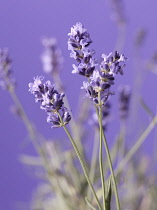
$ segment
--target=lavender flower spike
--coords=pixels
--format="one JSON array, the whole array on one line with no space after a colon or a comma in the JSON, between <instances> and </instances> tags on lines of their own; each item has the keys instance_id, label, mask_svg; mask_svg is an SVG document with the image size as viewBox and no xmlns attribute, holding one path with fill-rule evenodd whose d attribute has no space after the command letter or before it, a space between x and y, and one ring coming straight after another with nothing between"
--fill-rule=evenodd
<instances>
[{"instance_id":1,"label":"lavender flower spike","mask_svg":"<svg viewBox=\"0 0 157 210\"><path fill-rule=\"evenodd\" d=\"M0 49L0 85L3 89L7 89L14 88L15 86L15 77L14 79L12 75L11 64L11 60L9 56L8 50L6 48L4 49Z\"/></svg>"},{"instance_id":2,"label":"lavender flower spike","mask_svg":"<svg viewBox=\"0 0 157 210\"><path fill-rule=\"evenodd\" d=\"M43 47L44 45L44 50L41 56L41 58L43 65L43 69L45 72L46 73L59 73L62 67L63 59L61 52L62 51L58 48L57 41L55 38L44 38L42 41Z\"/></svg>"},{"instance_id":3,"label":"lavender flower spike","mask_svg":"<svg viewBox=\"0 0 157 210\"><path fill-rule=\"evenodd\" d=\"M100 91L101 103L102 105L105 104L109 96L110 95L114 94L114 93L110 91L110 88L114 83L115 78L116 74L120 74L123 75L123 68L125 67L125 63L127 59L124 55L121 55L116 51L114 55L111 53L108 55L103 54L102 56L103 60L100 65L100 69L98 70L94 70L92 75L91 75L89 79L90 79L89 82L84 82L83 85L82 89L85 89L86 91L86 96L93 100L95 104L99 105L98 102L98 94Z\"/></svg>"},{"instance_id":4,"label":"lavender flower spike","mask_svg":"<svg viewBox=\"0 0 157 210\"><path fill-rule=\"evenodd\" d=\"M131 91L129 87L130 86L123 86L125 87L120 87L119 90L119 101L120 117L122 119L127 119L129 112L129 108L131 96Z\"/></svg>"},{"instance_id":5,"label":"lavender flower spike","mask_svg":"<svg viewBox=\"0 0 157 210\"><path fill-rule=\"evenodd\" d=\"M52 127L60 127L68 123L71 119L71 117L68 111L64 106L63 97L64 99L65 94L63 93L60 94L51 83L52 82L48 81L44 83L43 82L42 80L45 79L41 76L37 76L39 77L34 78L34 83L29 83L29 91L33 94L35 95L35 100L36 102L40 102L41 104L40 108L45 110L46 111L48 116L46 121L52 123Z\"/></svg>"},{"instance_id":6,"label":"lavender flower spike","mask_svg":"<svg viewBox=\"0 0 157 210\"><path fill-rule=\"evenodd\" d=\"M91 76L97 64L96 65L96 60L93 58L94 50L90 50L88 47L92 42L89 34L82 24L78 22L78 23L71 28L71 32L67 35L69 35L68 45L68 49L71 50L70 57L72 57L76 60L77 64L78 65L73 64L73 69L72 73L77 73L84 76L89 77Z\"/></svg>"},{"instance_id":7,"label":"lavender flower spike","mask_svg":"<svg viewBox=\"0 0 157 210\"><path fill-rule=\"evenodd\" d=\"M111 52L109 55L102 54L102 58L104 59L101 64L100 67L102 72L104 71L114 75L115 74L121 73L119 74L123 75L123 68L125 67L125 63L128 59L122 54L120 55L116 50L114 54L114 56Z\"/></svg>"}]
</instances>

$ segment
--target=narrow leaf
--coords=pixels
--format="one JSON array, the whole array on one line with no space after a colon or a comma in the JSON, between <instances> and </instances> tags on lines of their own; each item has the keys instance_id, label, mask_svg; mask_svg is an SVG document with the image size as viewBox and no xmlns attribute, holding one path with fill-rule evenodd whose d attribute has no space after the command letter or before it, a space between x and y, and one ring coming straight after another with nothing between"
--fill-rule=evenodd
<instances>
[{"instance_id":1,"label":"narrow leaf","mask_svg":"<svg viewBox=\"0 0 157 210\"><path fill-rule=\"evenodd\" d=\"M105 196L106 194L106 204L107 210L110 210L111 199L112 195L112 189L111 180L111 176L110 176L107 181L105 185L106 186L105 190L106 188Z\"/></svg>"}]
</instances>

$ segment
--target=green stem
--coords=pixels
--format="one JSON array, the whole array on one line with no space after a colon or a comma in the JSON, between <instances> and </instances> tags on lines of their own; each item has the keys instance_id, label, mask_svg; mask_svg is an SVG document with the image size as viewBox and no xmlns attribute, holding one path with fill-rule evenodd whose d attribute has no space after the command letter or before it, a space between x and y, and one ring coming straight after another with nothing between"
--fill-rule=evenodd
<instances>
[{"instance_id":1,"label":"green stem","mask_svg":"<svg viewBox=\"0 0 157 210\"><path fill-rule=\"evenodd\" d=\"M75 142L72 137L65 125L63 125L63 127L70 140L73 147L77 155L83 170L87 181L90 187L92 192L93 192L95 198L98 206L100 210L102 210L102 208L99 201L95 191L88 175L86 167L79 151L76 144L75 143Z\"/></svg>"},{"instance_id":2,"label":"green stem","mask_svg":"<svg viewBox=\"0 0 157 210\"><path fill-rule=\"evenodd\" d=\"M103 139L106 152L109 165L109 166L111 173L112 177L113 185L114 188L116 201L117 209L120 210L120 204L119 200L118 191L117 187L116 180L114 172L112 163L109 150L105 135L103 132Z\"/></svg>"},{"instance_id":3,"label":"green stem","mask_svg":"<svg viewBox=\"0 0 157 210\"><path fill-rule=\"evenodd\" d=\"M34 127L30 121L29 120L24 110L22 105L19 100L14 90L14 88L10 87L9 90L9 92L13 101L14 101L14 103L16 106L18 110L19 108L20 116L21 117L23 121L30 136L30 140L31 139L34 146L39 153L40 153L40 146L38 142L36 140L36 132L34 131Z\"/></svg>"},{"instance_id":4,"label":"green stem","mask_svg":"<svg viewBox=\"0 0 157 210\"><path fill-rule=\"evenodd\" d=\"M123 121L121 121L120 130L119 136L117 142L118 140L119 145L117 157L117 161L120 162L121 159L124 158L125 151L126 147L125 142L125 130L126 130L125 126L125 122Z\"/></svg>"},{"instance_id":5,"label":"green stem","mask_svg":"<svg viewBox=\"0 0 157 210\"><path fill-rule=\"evenodd\" d=\"M88 205L92 210L96 210L89 201L87 197L85 197L86 202Z\"/></svg>"},{"instance_id":6,"label":"green stem","mask_svg":"<svg viewBox=\"0 0 157 210\"><path fill-rule=\"evenodd\" d=\"M99 164L100 168L101 180L102 184L103 200L103 204L104 210L106 210L105 194L105 188L104 173L103 169L102 156L102 143L103 135L102 120L102 107L100 104L99 109L98 118L99 122L99 126L100 130L99 129L100 134L100 138L99 153ZM100 93L100 91L98 95L99 103L101 103Z\"/></svg>"},{"instance_id":7,"label":"green stem","mask_svg":"<svg viewBox=\"0 0 157 210\"><path fill-rule=\"evenodd\" d=\"M97 129L96 128L95 133L94 142L92 154L92 158L91 163L89 175L91 182L94 182L95 174L96 167L97 161L98 150L99 146L99 142L97 141L98 135ZM92 195L89 187L87 193L87 197L90 201L92 199Z\"/></svg>"}]
</instances>

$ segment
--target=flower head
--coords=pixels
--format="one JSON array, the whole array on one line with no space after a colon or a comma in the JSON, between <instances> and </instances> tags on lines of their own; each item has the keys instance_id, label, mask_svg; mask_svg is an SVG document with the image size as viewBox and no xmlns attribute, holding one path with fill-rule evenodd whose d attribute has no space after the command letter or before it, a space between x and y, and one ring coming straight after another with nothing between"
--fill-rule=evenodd
<instances>
[{"instance_id":1,"label":"flower head","mask_svg":"<svg viewBox=\"0 0 157 210\"><path fill-rule=\"evenodd\" d=\"M37 76L39 77L34 78L34 83L29 83L29 91L33 94L35 95L35 100L36 102L40 102L41 104L40 108L45 110L47 113L48 114L47 121L52 123L52 127L60 127L66 124L70 121L71 117L64 105L63 99L65 95L64 93L59 93L51 83L50 81L43 83L43 77L41 76Z\"/></svg>"},{"instance_id":2,"label":"flower head","mask_svg":"<svg viewBox=\"0 0 157 210\"><path fill-rule=\"evenodd\" d=\"M97 105L104 105L109 96L114 94L110 89L113 84L114 84L115 76L116 74L120 74L123 75L123 69L127 60L127 59L123 54L119 54L116 50L114 54L110 53L109 55L103 54L102 55L103 60L100 64L99 67L96 61L93 57L93 56L95 52L94 50L90 50L88 47L92 42L89 34L82 24L81 23L77 23L71 28L71 32L69 33L68 48L71 52L70 56L74 58L76 60L77 64L73 64L73 69L72 73L77 73L84 76L88 77L88 82L83 81L83 87L82 85L81 89L85 89L86 93L86 97L88 97Z\"/></svg>"},{"instance_id":3,"label":"flower head","mask_svg":"<svg viewBox=\"0 0 157 210\"><path fill-rule=\"evenodd\" d=\"M120 55L116 50L114 54L114 56L111 52L109 55L102 54L102 58L104 59L101 63L100 68L103 73L103 71L105 72L109 72L109 73L114 75L115 74L121 73L119 74L123 75L123 68L125 67L125 63L127 60L127 58L122 54Z\"/></svg>"},{"instance_id":4,"label":"flower head","mask_svg":"<svg viewBox=\"0 0 157 210\"><path fill-rule=\"evenodd\" d=\"M15 86L15 77L14 79L12 75L11 64L12 62L9 56L8 50L6 49L0 49L0 86L4 89L14 88Z\"/></svg>"},{"instance_id":5,"label":"flower head","mask_svg":"<svg viewBox=\"0 0 157 210\"><path fill-rule=\"evenodd\" d=\"M44 38L42 41L43 47L44 45L44 50L41 56L41 58L43 65L43 70L47 73L56 73L60 72L61 68L62 68L63 58L61 52L62 51L58 48L57 41L55 38Z\"/></svg>"},{"instance_id":6,"label":"flower head","mask_svg":"<svg viewBox=\"0 0 157 210\"><path fill-rule=\"evenodd\" d=\"M100 92L101 104L104 105L109 96L114 94L110 89L112 85L114 85L115 76L120 73L122 76L123 72L123 69L125 65L125 63L127 59L124 55L121 55L116 51L114 55L113 56L111 52L109 55L102 54L103 61L100 64L100 69L95 69L92 74L89 78L89 82L84 82L82 89L85 89L87 94L85 95L94 101L97 105L99 103L98 100L98 95Z\"/></svg>"},{"instance_id":7,"label":"flower head","mask_svg":"<svg viewBox=\"0 0 157 210\"><path fill-rule=\"evenodd\" d=\"M93 72L97 64L96 65L96 60L93 58L94 50L90 50L88 47L92 42L89 34L82 24L81 23L77 23L71 28L71 32L67 35L69 35L68 45L68 49L71 50L70 57L72 57L76 60L77 64L78 65L73 65L73 69L72 73L77 73L84 76L89 77L91 76Z\"/></svg>"},{"instance_id":8,"label":"flower head","mask_svg":"<svg viewBox=\"0 0 157 210\"><path fill-rule=\"evenodd\" d=\"M130 86L123 86L125 87L120 87L119 90L119 103L120 115L121 119L126 119L128 116L129 112L129 108L131 96L131 91L129 87Z\"/></svg>"}]
</instances>

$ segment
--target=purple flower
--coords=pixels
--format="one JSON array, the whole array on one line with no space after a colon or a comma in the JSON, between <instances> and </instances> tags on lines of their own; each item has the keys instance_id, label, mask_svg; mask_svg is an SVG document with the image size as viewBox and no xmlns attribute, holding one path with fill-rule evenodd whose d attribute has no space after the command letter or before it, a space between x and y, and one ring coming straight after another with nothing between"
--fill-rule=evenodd
<instances>
[{"instance_id":1,"label":"purple flower","mask_svg":"<svg viewBox=\"0 0 157 210\"><path fill-rule=\"evenodd\" d=\"M52 112L48 113L47 121L48 123L52 123L52 127L55 128L63 126L61 124L61 123L58 113L55 113Z\"/></svg>"},{"instance_id":2,"label":"purple flower","mask_svg":"<svg viewBox=\"0 0 157 210\"><path fill-rule=\"evenodd\" d=\"M71 28L71 32L67 35L69 35L68 45L68 49L71 50L70 57L72 57L76 60L77 64L78 65L73 65L73 69L72 73L77 73L84 76L89 77L91 76L93 72L97 64L96 65L96 60L93 58L94 50L90 50L88 47L92 42L89 34L82 24L81 23L77 23Z\"/></svg>"},{"instance_id":3,"label":"purple flower","mask_svg":"<svg viewBox=\"0 0 157 210\"><path fill-rule=\"evenodd\" d=\"M107 72L114 75L115 74L121 73L119 74L123 75L123 68L125 67L125 63L127 60L127 58L122 54L120 55L116 50L114 55L111 54L113 53L111 53L108 55L103 54L102 57L104 59L101 63L100 68L102 72Z\"/></svg>"},{"instance_id":4,"label":"purple flower","mask_svg":"<svg viewBox=\"0 0 157 210\"><path fill-rule=\"evenodd\" d=\"M12 75L11 64L12 62L9 56L8 50L6 48L4 49L0 49L0 86L4 89L16 88L15 87L15 77L14 79Z\"/></svg>"},{"instance_id":5,"label":"purple flower","mask_svg":"<svg viewBox=\"0 0 157 210\"><path fill-rule=\"evenodd\" d=\"M41 56L41 58L43 65L43 70L47 73L59 73L62 67L63 59L61 52L62 51L58 48L57 41L55 38L44 38L42 41L43 47L44 45L44 50Z\"/></svg>"},{"instance_id":6,"label":"purple flower","mask_svg":"<svg viewBox=\"0 0 157 210\"><path fill-rule=\"evenodd\" d=\"M92 100L97 104L98 104L98 93L100 93L101 100L101 104L105 104L105 103L109 96L114 94L111 90L110 92L110 88L114 83L115 78L116 74L120 73L122 76L123 72L123 69L125 65L125 63L127 59L124 55L121 55L116 51L113 57L112 53L111 53L108 55L103 54L102 56L103 60L100 65L100 69L98 70L94 69L93 73L89 78L89 82L84 82L82 89L85 89L86 91L86 96L90 98Z\"/></svg>"},{"instance_id":7,"label":"purple flower","mask_svg":"<svg viewBox=\"0 0 157 210\"><path fill-rule=\"evenodd\" d=\"M71 119L71 117L67 109L65 107L59 110L60 117L58 114L59 113L50 112L48 113L47 122L52 123L52 128L62 127L63 125L68 124Z\"/></svg>"},{"instance_id":8,"label":"purple flower","mask_svg":"<svg viewBox=\"0 0 157 210\"><path fill-rule=\"evenodd\" d=\"M40 108L45 110L46 111L48 115L47 120L47 122L50 122L54 125L51 127L60 127L66 124L70 121L71 117L64 105L63 99L65 95L64 93L59 93L51 83L50 81L43 83L43 77L41 76L37 76L39 77L34 78L34 83L29 83L29 91L33 94L35 95L35 100L36 102L40 102L41 104Z\"/></svg>"},{"instance_id":9,"label":"purple flower","mask_svg":"<svg viewBox=\"0 0 157 210\"><path fill-rule=\"evenodd\" d=\"M129 112L129 108L131 96L131 91L129 87L127 86L123 86L125 87L120 87L119 90L119 103L120 115L121 119L126 119L128 116Z\"/></svg>"},{"instance_id":10,"label":"purple flower","mask_svg":"<svg viewBox=\"0 0 157 210\"><path fill-rule=\"evenodd\" d=\"M69 33L68 48L71 52L70 56L74 58L77 62L77 64L73 64L73 69L72 73L77 73L84 76L88 77L88 82L83 82L83 87L81 87L81 89L85 89L86 93L86 97L88 97L97 105L101 105L105 104L109 96L110 95L114 94L110 89L113 84L114 84L115 76L116 74L120 74L123 75L123 69L125 65L127 58L122 54L120 55L116 50L114 54L111 53L108 55L103 54L102 56L103 60L100 64L98 69L98 65L96 61L93 57L94 53L95 53L94 50L90 50L88 47L92 42L89 34L82 24L81 23L77 23L71 28L71 32ZM100 94L100 100L102 101L99 101L98 97Z\"/></svg>"},{"instance_id":11,"label":"purple flower","mask_svg":"<svg viewBox=\"0 0 157 210\"><path fill-rule=\"evenodd\" d=\"M98 92L95 90L94 89L92 85L88 82L85 82L84 80L83 85L81 88L81 89L85 89L86 93L86 97L87 97L93 101L97 104L98 104Z\"/></svg>"}]
</instances>

